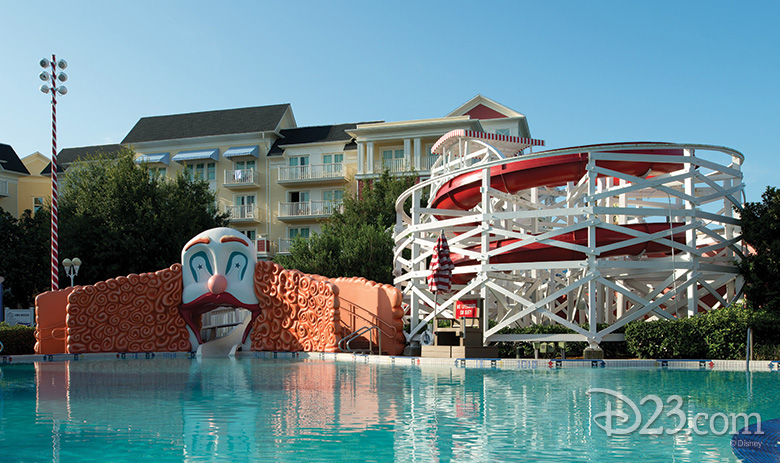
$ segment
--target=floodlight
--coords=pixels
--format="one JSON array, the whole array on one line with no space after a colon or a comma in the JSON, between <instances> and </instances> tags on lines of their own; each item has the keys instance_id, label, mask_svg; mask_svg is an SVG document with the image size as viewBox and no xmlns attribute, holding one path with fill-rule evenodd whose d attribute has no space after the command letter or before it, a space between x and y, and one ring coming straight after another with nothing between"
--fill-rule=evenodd
<instances>
[{"instance_id":1,"label":"floodlight","mask_svg":"<svg viewBox=\"0 0 780 463\"><path fill-rule=\"evenodd\" d=\"M49 89L48 85L44 84L45 85L41 85L40 90L41 92L46 94L49 93L50 87Z\"/></svg>"},{"instance_id":2,"label":"floodlight","mask_svg":"<svg viewBox=\"0 0 780 463\"><path fill-rule=\"evenodd\" d=\"M52 65L51 61L46 58L42 58L39 63L42 68L47 68Z\"/></svg>"},{"instance_id":3,"label":"floodlight","mask_svg":"<svg viewBox=\"0 0 780 463\"><path fill-rule=\"evenodd\" d=\"M61 72L57 75L57 79L62 82L63 82L67 81L68 77L66 73L62 72Z\"/></svg>"},{"instance_id":4,"label":"floodlight","mask_svg":"<svg viewBox=\"0 0 780 463\"><path fill-rule=\"evenodd\" d=\"M51 76L50 75L48 72L44 71L45 72L41 72L39 75L40 80L44 81L48 81L49 80Z\"/></svg>"},{"instance_id":5,"label":"floodlight","mask_svg":"<svg viewBox=\"0 0 780 463\"><path fill-rule=\"evenodd\" d=\"M57 63L57 67L60 69L66 69L68 65L67 61L63 59L60 59Z\"/></svg>"},{"instance_id":6,"label":"floodlight","mask_svg":"<svg viewBox=\"0 0 780 463\"><path fill-rule=\"evenodd\" d=\"M57 88L56 86L56 91L61 95L65 95L67 92L68 91L66 87L64 86L58 86Z\"/></svg>"}]
</instances>

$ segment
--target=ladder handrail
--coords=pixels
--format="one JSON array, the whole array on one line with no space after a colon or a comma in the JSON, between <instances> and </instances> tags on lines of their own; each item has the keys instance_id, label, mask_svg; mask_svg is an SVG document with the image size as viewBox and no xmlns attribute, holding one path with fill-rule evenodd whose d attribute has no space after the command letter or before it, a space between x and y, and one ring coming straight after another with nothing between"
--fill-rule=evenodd
<instances>
[{"instance_id":1,"label":"ladder handrail","mask_svg":"<svg viewBox=\"0 0 780 463\"><path fill-rule=\"evenodd\" d=\"M339 349L345 352L355 352L350 347L351 342L365 333L375 330L377 331L378 345L378 355L382 355L381 344L381 338L384 333L382 331L377 325L363 327L343 338L339 342ZM373 335L369 335L369 352L373 352L372 346L373 344Z\"/></svg>"},{"instance_id":2,"label":"ladder handrail","mask_svg":"<svg viewBox=\"0 0 780 463\"><path fill-rule=\"evenodd\" d=\"M379 317L378 314L373 313L367 309L349 300L339 296L340 300L348 303L348 307L338 307L341 310L347 309L347 312L369 323L375 324L378 322L386 327L385 331L380 330L381 333L387 335L391 338L395 338L397 332L397 328ZM363 315L356 313L354 309L359 309L369 314L374 320L372 320ZM392 335L388 334L392 332Z\"/></svg>"}]
</instances>

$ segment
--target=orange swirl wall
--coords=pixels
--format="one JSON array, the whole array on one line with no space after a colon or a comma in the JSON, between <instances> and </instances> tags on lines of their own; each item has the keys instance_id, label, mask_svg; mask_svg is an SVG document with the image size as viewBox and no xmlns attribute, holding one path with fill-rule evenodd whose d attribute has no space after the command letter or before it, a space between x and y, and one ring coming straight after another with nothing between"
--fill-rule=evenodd
<instances>
[{"instance_id":1,"label":"orange swirl wall","mask_svg":"<svg viewBox=\"0 0 780 463\"><path fill-rule=\"evenodd\" d=\"M89 286L77 287L68 298L66 322L68 335L67 344L69 353L120 352L174 352L191 350L189 335L184 321L179 314L178 308L181 303L182 291L181 264L175 264L171 268L155 272L112 279Z\"/></svg>"}]
</instances>

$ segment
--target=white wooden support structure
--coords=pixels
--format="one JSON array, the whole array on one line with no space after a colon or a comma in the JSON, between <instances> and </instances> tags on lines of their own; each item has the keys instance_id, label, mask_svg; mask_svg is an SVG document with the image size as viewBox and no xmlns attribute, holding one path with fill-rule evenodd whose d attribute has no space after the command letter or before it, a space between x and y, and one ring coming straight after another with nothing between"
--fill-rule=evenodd
<instances>
[{"instance_id":1,"label":"white wooden support structure","mask_svg":"<svg viewBox=\"0 0 780 463\"><path fill-rule=\"evenodd\" d=\"M560 324L575 332L571 336L596 348L601 342L620 339L619 330L631 321L690 316L725 306L741 296L743 283L736 264L744 254L736 210L740 210L744 200L741 165L745 157L733 149L709 145L656 143L608 144L519 155L526 147L542 144L537 140L521 139L462 131L445 135L434 147L433 153L441 155L432 168L432 177L408 190L397 201L398 220L395 229L395 284L403 293L405 302L411 305L407 338L414 341L433 317L434 296L427 289L428 264L437 235L445 231L456 268L453 272L453 293L439 297L439 313L448 316L459 299L483 299L483 343L530 339L527 335L509 334L501 330L535 324ZM409 216L403 211L403 203L411 196L413 205ZM427 205L419 204L424 192L430 197Z\"/></svg>"}]
</instances>

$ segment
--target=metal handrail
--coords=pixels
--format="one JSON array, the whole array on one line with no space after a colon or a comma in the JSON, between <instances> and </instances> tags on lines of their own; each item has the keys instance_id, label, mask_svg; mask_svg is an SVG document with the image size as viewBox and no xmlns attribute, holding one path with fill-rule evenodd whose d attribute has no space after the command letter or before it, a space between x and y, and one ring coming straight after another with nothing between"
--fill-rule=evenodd
<instances>
[{"instance_id":1,"label":"metal handrail","mask_svg":"<svg viewBox=\"0 0 780 463\"><path fill-rule=\"evenodd\" d=\"M364 327L343 338L339 343L339 349L344 352L358 352L350 348L350 343L357 338L363 335L364 333L376 330L378 332L377 336L378 340L378 355L382 355L381 340L383 333L379 327L375 325L371 326ZM369 335L369 353L373 353L373 335Z\"/></svg>"},{"instance_id":2,"label":"metal handrail","mask_svg":"<svg viewBox=\"0 0 780 463\"><path fill-rule=\"evenodd\" d=\"M340 310L347 310L350 314L372 324L381 324L386 327L386 331L382 331L382 333L394 339L397 334L397 328L378 317L378 315L373 313L367 309L349 300L339 296L339 300L348 303L348 307L340 307ZM374 318L370 319L362 315L355 312L355 309L359 309L367 313Z\"/></svg>"}]
</instances>

